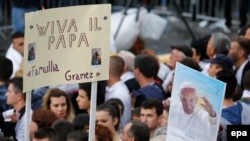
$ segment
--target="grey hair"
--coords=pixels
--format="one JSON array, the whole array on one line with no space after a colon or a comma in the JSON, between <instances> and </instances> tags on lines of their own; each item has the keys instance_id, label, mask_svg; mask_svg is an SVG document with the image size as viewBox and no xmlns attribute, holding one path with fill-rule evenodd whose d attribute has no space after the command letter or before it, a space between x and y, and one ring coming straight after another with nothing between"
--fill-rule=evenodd
<instances>
[{"instance_id":1,"label":"grey hair","mask_svg":"<svg viewBox=\"0 0 250 141\"><path fill-rule=\"evenodd\" d=\"M221 33L217 32L219 33L214 33L212 34L213 40L213 47L215 48L216 54L223 54L227 55L230 48L230 40L228 36L222 33Z\"/></svg>"}]
</instances>

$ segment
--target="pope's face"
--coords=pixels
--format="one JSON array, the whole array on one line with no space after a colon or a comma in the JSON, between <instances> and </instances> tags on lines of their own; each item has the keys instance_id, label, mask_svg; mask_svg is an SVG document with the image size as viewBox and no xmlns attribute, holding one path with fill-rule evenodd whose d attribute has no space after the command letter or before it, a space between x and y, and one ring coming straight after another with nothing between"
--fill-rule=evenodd
<instances>
[{"instance_id":1,"label":"pope's face","mask_svg":"<svg viewBox=\"0 0 250 141\"><path fill-rule=\"evenodd\" d=\"M184 112L187 114L191 114L193 113L196 106L197 98L197 97L195 93L195 89L191 88L183 88L181 91L180 98Z\"/></svg>"}]
</instances>

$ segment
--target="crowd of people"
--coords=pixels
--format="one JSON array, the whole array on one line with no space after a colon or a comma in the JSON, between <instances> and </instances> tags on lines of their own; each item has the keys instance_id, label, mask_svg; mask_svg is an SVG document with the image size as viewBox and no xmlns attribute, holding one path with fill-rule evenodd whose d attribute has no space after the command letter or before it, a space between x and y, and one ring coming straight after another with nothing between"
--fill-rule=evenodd
<instances>
[{"instance_id":1,"label":"crowd of people","mask_svg":"<svg viewBox=\"0 0 250 141\"><path fill-rule=\"evenodd\" d=\"M240 31L240 35L232 39L225 34L217 32L203 37L194 41L188 45L179 44L172 46L168 61L164 62L158 58L157 54L151 49L144 47L138 52L124 50L110 54L109 73L109 79L105 81L98 81L97 86L97 106L95 115L96 121L94 141L166 141L168 123L171 122L184 129L190 124L195 125L205 120L199 115L205 115L210 125L214 125L219 120L219 126L212 129L218 129L217 141L227 141L227 125L250 125L250 58L250 24ZM30 140L35 141L43 140L56 141L87 141L89 137L88 133L89 129L91 98L91 82L74 84L46 86L36 89L31 92L32 97L30 114L31 123L25 123L26 111L25 112L26 103L26 93L23 93L23 64L24 40L25 36L23 32L24 27L19 30L13 31L12 38L12 42L4 57L0 55L0 140L11 141L25 141L25 125L30 124ZM171 97L176 65L178 62L205 75L219 80L227 84L223 101L221 116L218 116L210 102L206 98L200 97L204 102L204 110L197 109L197 100L198 96L193 85L188 83L181 85L180 94L180 101L182 104L182 109L186 115L180 116L177 115L179 110L175 107L171 107ZM169 108L176 112L176 117L169 118ZM206 130L188 129L191 134L195 132L210 132ZM189 117L195 115L198 120L187 120Z\"/></svg>"}]
</instances>

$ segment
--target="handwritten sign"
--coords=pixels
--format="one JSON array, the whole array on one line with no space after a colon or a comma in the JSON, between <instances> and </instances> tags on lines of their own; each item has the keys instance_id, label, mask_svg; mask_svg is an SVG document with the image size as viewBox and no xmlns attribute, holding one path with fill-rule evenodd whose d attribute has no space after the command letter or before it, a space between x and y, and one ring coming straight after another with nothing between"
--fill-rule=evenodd
<instances>
[{"instance_id":1,"label":"handwritten sign","mask_svg":"<svg viewBox=\"0 0 250 141\"><path fill-rule=\"evenodd\" d=\"M111 5L107 4L101 4L99 5L89 5L69 7L50 9L25 14L25 37L24 60L24 92L44 86L59 84L66 84L84 82L90 82L108 79L110 44L110 31L111 9Z\"/></svg>"}]
</instances>

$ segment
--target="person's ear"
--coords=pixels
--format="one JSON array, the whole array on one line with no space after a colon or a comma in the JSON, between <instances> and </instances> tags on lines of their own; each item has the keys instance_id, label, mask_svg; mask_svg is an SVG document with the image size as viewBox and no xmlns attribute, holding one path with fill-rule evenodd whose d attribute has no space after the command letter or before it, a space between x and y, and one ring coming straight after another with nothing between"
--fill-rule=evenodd
<instances>
[{"instance_id":1,"label":"person's ear","mask_svg":"<svg viewBox=\"0 0 250 141\"><path fill-rule=\"evenodd\" d=\"M134 74L137 75L139 74L139 68L135 68L134 70Z\"/></svg>"},{"instance_id":2,"label":"person's ear","mask_svg":"<svg viewBox=\"0 0 250 141\"><path fill-rule=\"evenodd\" d=\"M17 92L19 93L16 93L17 99L19 100L23 99L23 94L21 92Z\"/></svg>"},{"instance_id":3,"label":"person's ear","mask_svg":"<svg viewBox=\"0 0 250 141\"><path fill-rule=\"evenodd\" d=\"M216 73L220 72L222 69L222 67L218 67L216 70Z\"/></svg>"},{"instance_id":4,"label":"person's ear","mask_svg":"<svg viewBox=\"0 0 250 141\"><path fill-rule=\"evenodd\" d=\"M240 57L244 56L245 53L243 49L240 49L238 52L238 57Z\"/></svg>"},{"instance_id":5,"label":"person's ear","mask_svg":"<svg viewBox=\"0 0 250 141\"><path fill-rule=\"evenodd\" d=\"M161 124L163 120L163 114L162 114L160 115L159 115L157 119L158 123L158 125L162 125Z\"/></svg>"},{"instance_id":6,"label":"person's ear","mask_svg":"<svg viewBox=\"0 0 250 141\"><path fill-rule=\"evenodd\" d=\"M216 53L215 48L211 48L211 52L214 56Z\"/></svg>"},{"instance_id":7,"label":"person's ear","mask_svg":"<svg viewBox=\"0 0 250 141\"><path fill-rule=\"evenodd\" d=\"M114 126L118 124L118 118L113 118L113 122L112 120Z\"/></svg>"},{"instance_id":8,"label":"person's ear","mask_svg":"<svg viewBox=\"0 0 250 141\"><path fill-rule=\"evenodd\" d=\"M123 70L124 71L128 70L128 66L125 62Z\"/></svg>"}]
</instances>

